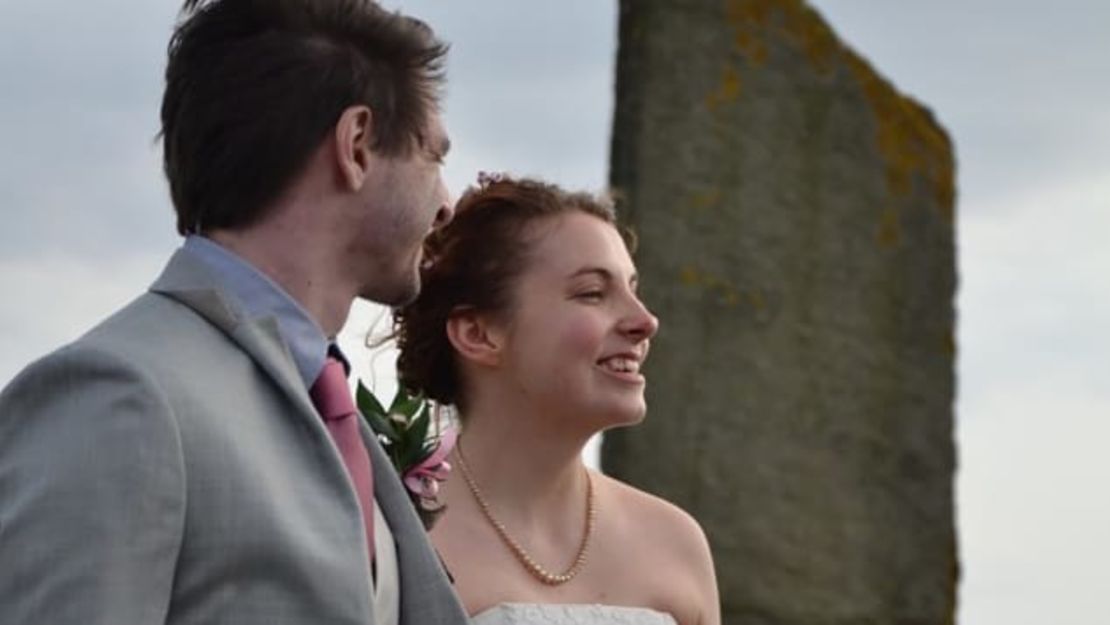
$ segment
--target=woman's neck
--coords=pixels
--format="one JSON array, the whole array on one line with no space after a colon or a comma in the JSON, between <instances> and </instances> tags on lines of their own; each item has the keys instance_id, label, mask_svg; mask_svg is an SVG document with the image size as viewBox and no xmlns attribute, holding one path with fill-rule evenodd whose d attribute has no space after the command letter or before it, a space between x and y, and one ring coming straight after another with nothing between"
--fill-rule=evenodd
<instances>
[{"instance_id":1,"label":"woman's neck","mask_svg":"<svg viewBox=\"0 0 1110 625\"><path fill-rule=\"evenodd\" d=\"M477 405L465 415L465 423L456 454L461 456L475 484L490 505L519 523L530 524L559 517L584 505L587 478L581 456L583 448L588 439L586 434L573 435L562 430L557 416L513 411L497 412Z\"/></svg>"}]
</instances>

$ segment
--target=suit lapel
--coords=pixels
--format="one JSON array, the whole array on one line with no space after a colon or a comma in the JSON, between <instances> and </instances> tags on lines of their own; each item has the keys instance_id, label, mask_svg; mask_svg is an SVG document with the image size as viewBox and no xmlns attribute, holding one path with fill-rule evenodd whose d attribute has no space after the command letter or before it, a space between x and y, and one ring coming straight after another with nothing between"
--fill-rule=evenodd
<instances>
[{"instance_id":1,"label":"suit lapel","mask_svg":"<svg viewBox=\"0 0 1110 625\"><path fill-rule=\"evenodd\" d=\"M166 296L190 308L222 331L233 341L264 371L269 375L298 411L315 424L325 437L327 432L319 420L288 348L278 330L276 319L269 317L251 319L237 302L222 290L219 279L206 265L184 250L178 250L171 258L162 274L150 288L151 292Z\"/></svg>"}]
</instances>

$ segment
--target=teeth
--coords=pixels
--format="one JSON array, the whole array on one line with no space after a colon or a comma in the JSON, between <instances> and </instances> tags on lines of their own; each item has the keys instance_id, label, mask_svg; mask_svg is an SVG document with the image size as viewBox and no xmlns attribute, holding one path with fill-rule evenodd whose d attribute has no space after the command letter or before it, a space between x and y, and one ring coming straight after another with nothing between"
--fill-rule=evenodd
<instances>
[{"instance_id":1,"label":"teeth","mask_svg":"<svg viewBox=\"0 0 1110 625\"><path fill-rule=\"evenodd\" d=\"M629 372L634 373L639 371L639 362L631 358L623 357L613 357L602 362L603 366L615 372Z\"/></svg>"}]
</instances>

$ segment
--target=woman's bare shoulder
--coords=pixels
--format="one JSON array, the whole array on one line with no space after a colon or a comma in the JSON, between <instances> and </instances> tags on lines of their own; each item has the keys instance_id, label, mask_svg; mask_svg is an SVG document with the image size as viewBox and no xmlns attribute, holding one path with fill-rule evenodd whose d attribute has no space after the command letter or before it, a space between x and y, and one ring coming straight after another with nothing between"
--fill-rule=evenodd
<instances>
[{"instance_id":1,"label":"woman's bare shoulder","mask_svg":"<svg viewBox=\"0 0 1110 625\"><path fill-rule=\"evenodd\" d=\"M700 565L710 559L708 543L704 531L694 517L678 506L662 498L601 474L595 474L595 479L601 487L605 489L607 502L613 508L610 512L618 523L633 536L666 547L672 547L675 554L690 560L692 564Z\"/></svg>"},{"instance_id":2,"label":"woman's bare shoulder","mask_svg":"<svg viewBox=\"0 0 1110 625\"><path fill-rule=\"evenodd\" d=\"M719 623L719 608L715 573L709 544L705 532L694 517L675 504L612 478L599 474L594 478L606 495L600 504L608 504L611 508L608 512L625 544L651 561L640 564L651 569L669 571L670 585L684 579L682 608L673 610L681 623L701 623L707 625Z\"/></svg>"}]
</instances>

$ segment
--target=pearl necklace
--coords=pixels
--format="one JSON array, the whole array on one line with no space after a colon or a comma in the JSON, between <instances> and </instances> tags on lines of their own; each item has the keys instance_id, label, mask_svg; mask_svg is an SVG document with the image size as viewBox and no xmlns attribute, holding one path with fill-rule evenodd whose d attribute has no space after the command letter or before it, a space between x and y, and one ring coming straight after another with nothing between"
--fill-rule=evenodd
<instances>
[{"instance_id":1,"label":"pearl necklace","mask_svg":"<svg viewBox=\"0 0 1110 625\"><path fill-rule=\"evenodd\" d=\"M573 564L562 574L551 574L531 556L508 532L505 526L493 514L489 505L472 475L463 454L460 442L455 449L464 480L486 518L494 528L499 536L529 573L545 584L552 586L561 585L576 577L586 563L588 550L596 515L591 478L588 469L586 472L587 486L587 510L584 535Z\"/></svg>"}]
</instances>

